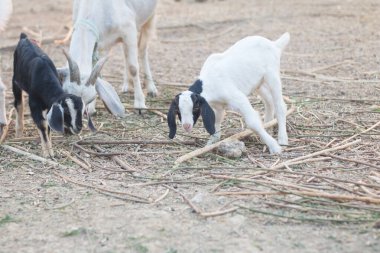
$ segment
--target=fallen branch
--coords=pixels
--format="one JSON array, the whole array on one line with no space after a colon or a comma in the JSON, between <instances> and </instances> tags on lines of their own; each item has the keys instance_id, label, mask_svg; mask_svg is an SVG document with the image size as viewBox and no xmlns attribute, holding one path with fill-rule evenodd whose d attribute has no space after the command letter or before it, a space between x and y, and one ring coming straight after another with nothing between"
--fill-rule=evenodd
<instances>
[{"instance_id":1,"label":"fallen branch","mask_svg":"<svg viewBox=\"0 0 380 253\"><path fill-rule=\"evenodd\" d=\"M138 171L129 164L121 159L115 155L110 158L115 162L123 169L126 171L130 172L134 172ZM96 145L94 145L94 148L98 150L100 152L104 152L104 151L100 146Z\"/></svg>"},{"instance_id":2,"label":"fallen branch","mask_svg":"<svg viewBox=\"0 0 380 253\"><path fill-rule=\"evenodd\" d=\"M291 171L283 170L262 169L259 170L263 170L282 173L283 173L299 175L306 176L310 176L318 178L326 179L335 181L340 182L348 183L360 186L360 185L373 188L380 189L380 185L369 184L365 183L352 181L348 180L334 178L326 176L322 176L309 173L304 173ZM259 182L250 178L240 178L222 175L218 175L212 174L207 174L213 178L229 180L235 180L239 181L252 182L254 183ZM241 168L236 168L237 170Z\"/></svg>"},{"instance_id":3,"label":"fallen branch","mask_svg":"<svg viewBox=\"0 0 380 253\"><path fill-rule=\"evenodd\" d=\"M289 160L273 167L270 168L273 169L279 169L286 166L293 165L298 163L301 161L303 161L313 157L328 153L334 151L340 150L354 145L362 141L360 139L349 143L338 146L336 146L332 148L322 150L306 155Z\"/></svg>"},{"instance_id":4,"label":"fallen branch","mask_svg":"<svg viewBox=\"0 0 380 253\"><path fill-rule=\"evenodd\" d=\"M157 203L164 199L168 194L170 190L171 189L166 189L165 193L159 197L155 200L154 199L153 203Z\"/></svg>"},{"instance_id":5,"label":"fallen branch","mask_svg":"<svg viewBox=\"0 0 380 253\"><path fill-rule=\"evenodd\" d=\"M80 182L78 182L74 180L55 171L52 173L59 177L68 182L70 182L79 186L80 186L93 189L104 192L117 194L122 195L126 195L134 198L144 203L151 203L148 199L130 193L117 191L91 185Z\"/></svg>"},{"instance_id":6,"label":"fallen branch","mask_svg":"<svg viewBox=\"0 0 380 253\"><path fill-rule=\"evenodd\" d=\"M230 196L243 195L247 196L258 195L282 195L285 193L281 192L276 192L272 191L268 192L264 192L248 191L240 191L238 192L218 192L214 193L214 195L221 196Z\"/></svg>"},{"instance_id":7,"label":"fallen branch","mask_svg":"<svg viewBox=\"0 0 380 253\"><path fill-rule=\"evenodd\" d=\"M67 167L56 162L30 153L19 149L8 145L2 145L1 147L9 151L11 151L20 155L26 156L27 158L44 163L45 164L51 165L55 167L67 168Z\"/></svg>"},{"instance_id":8,"label":"fallen branch","mask_svg":"<svg viewBox=\"0 0 380 253\"><path fill-rule=\"evenodd\" d=\"M80 145L75 143L74 146L75 147L79 149L88 154L98 156L105 156L107 157L120 155L124 155L127 153L123 152L104 152L106 151L102 149L103 151L96 152L89 150L86 149L80 146Z\"/></svg>"},{"instance_id":9,"label":"fallen branch","mask_svg":"<svg viewBox=\"0 0 380 253\"><path fill-rule=\"evenodd\" d=\"M77 158L72 156L71 155L69 152L62 150L61 153L65 156L67 157L75 163L81 167L89 172L93 171L92 170L91 167L81 161Z\"/></svg>"},{"instance_id":10,"label":"fallen branch","mask_svg":"<svg viewBox=\"0 0 380 253\"><path fill-rule=\"evenodd\" d=\"M231 136L223 140L218 142L193 151L187 154L180 157L175 161L175 165L177 166L185 161L203 154L212 150L218 147L223 143L241 139L246 137L254 133L255 132L247 128L247 130ZM289 102L293 103L292 104L291 108L287 111L286 116L288 116L294 112L295 110L295 106L293 102L289 99L285 97L284 96L285 101ZM273 126L277 124L277 120L275 119L271 121L264 124L264 128L268 128Z\"/></svg>"},{"instance_id":11,"label":"fallen branch","mask_svg":"<svg viewBox=\"0 0 380 253\"><path fill-rule=\"evenodd\" d=\"M201 216L206 218L209 217L213 217L222 215L233 212L239 209L239 207L235 207L230 209L220 211L212 212L204 212L199 208L192 203L184 194L177 190L169 186L165 185L163 185L167 188L175 192L181 196L184 200L194 211L196 213Z\"/></svg>"},{"instance_id":12,"label":"fallen branch","mask_svg":"<svg viewBox=\"0 0 380 253\"><path fill-rule=\"evenodd\" d=\"M284 192L288 194L292 194L296 195L307 196L332 199L339 201L359 201L374 204L380 204L380 198L376 198L357 196L343 195L331 194L319 191L314 190L298 191L294 190L290 191L291 190L282 191L284 190L280 190L278 191ZM215 178L228 179L232 179L234 180L250 182L262 184L271 184L283 186L287 186L300 189L305 188L300 186L288 183L280 183L279 180L268 182L266 182L258 180L254 180L246 178L238 178L222 176L212 176ZM360 185L362 183L355 183Z\"/></svg>"},{"instance_id":13,"label":"fallen branch","mask_svg":"<svg viewBox=\"0 0 380 253\"><path fill-rule=\"evenodd\" d=\"M348 138L340 142L340 143L344 143L354 138L356 138L356 137L366 133L379 126L380 126L380 121L378 121L378 122L374 124L374 125L367 129L363 131Z\"/></svg>"},{"instance_id":14,"label":"fallen branch","mask_svg":"<svg viewBox=\"0 0 380 253\"><path fill-rule=\"evenodd\" d=\"M108 196L118 199L126 201L130 201L140 203L149 204L152 202L148 201L147 201L139 199L129 198L124 196L120 196L113 194L108 193L101 190L97 190L97 192L98 192L107 196Z\"/></svg>"},{"instance_id":15,"label":"fallen branch","mask_svg":"<svg viewBox=\"0 0 380 253\"><path fill-rule=\"evenodd\" d=\"M375 165L373 164L358 160L354 159L346 158L339 156L331 154L326 154L326 156L327 156L338 159L344 161L352 162L354 163L361 164L371 167L378 169L380 169L380 166Z\"/></svg>"},{"instance_id":16,"label":"fallen branch","mask_svg":"<svg viewBox=\"0 0 380 253\"><path fill-rule=\"evenodd\" d=\"M162 141L142 140L120 140L116 141L98 140L82 140L78 142L77 143L77 144L82 145L96 145L94 144L103 145L116 145L129 144L150 145L171 145L175 144L186 145L195 145L196 141L193 140L189 141L168 141L162 140Z\"/></svg>"},{"instance_id":17,"label":"fallen branch","mask_svg":"<svg viewBox=\"0 0 380 253\"><path fill-rule=\"evenodd\" d=\"M252 212L267 215L283 218L302 221L322 222L327 222L325 221L332 222L368 222L375 221L372 219L338 219L330 218L310 217L303 217L291 216L277 213L273 213L252 208L239 205L240 208L246 209Z\"/></svg>"}]
</instances>

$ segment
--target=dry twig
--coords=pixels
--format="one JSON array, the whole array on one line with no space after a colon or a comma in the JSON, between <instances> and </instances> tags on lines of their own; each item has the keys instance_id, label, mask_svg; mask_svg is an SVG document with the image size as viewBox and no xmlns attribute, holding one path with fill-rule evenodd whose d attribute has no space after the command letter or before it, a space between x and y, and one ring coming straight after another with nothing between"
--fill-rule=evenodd
<instances>
[{"instance_id":1,"label":"dry twig","mask_svg":"<svg viewBox=\"0 0 380 253\"><path fill-rule=\"evenodd\" d=\"M216 148L222 144L224 142L229 142L229 141L241 139L250 135L254 133L252 130L248 129L247 130L231 136L223 140L218 142L193 151L185 155L180 157L175 161L175 165L177 166L183 162L195 157L196 157L210 151ZM287 111L286 116L288 116L294 112L295 110L294 102L284 96L284 100L292 103L292 107ZM264 127L267 128L271 127L277 124L277 120L276 119L271 121L264 124Z\"/></svg>"}]
</instances>

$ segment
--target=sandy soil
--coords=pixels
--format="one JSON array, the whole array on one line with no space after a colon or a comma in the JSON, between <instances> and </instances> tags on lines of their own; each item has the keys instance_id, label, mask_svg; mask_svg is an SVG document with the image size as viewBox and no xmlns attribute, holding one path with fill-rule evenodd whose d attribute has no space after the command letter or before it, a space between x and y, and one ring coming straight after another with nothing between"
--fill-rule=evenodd
<instances>
[{"instance_id":1,"label":"sandy soil","mask_svg":"<svg viewBox=\"0 0 380 253\"><path fill-rule=\"evenodd\" d=\"M191 136L179 130L177 140L197 140L197 145L158 144L154 145L137 144L101 145L108 152L124 152L119 157L138 171L129 174L107 157L90 155L73 147L73 143L80 139L76 135L63 138L56 134L53 143L58 154L57 161L66 167L59 169L33 161L0 147L0 252L252 252L380 252L380 231L372 225L380 216L379 205L372 205L357 201L346 202L350 208L337 201L324 202L294 195L224 195L219 193L238 191L265 191L274 190L262 185L234 180L217 179L209 174L251 178L261 165L269 167L275 163L317 151L332 141L336 143L379 122L380 66L380 2L376 0L350 1L323 0L317 1L290 0L286 1L229 0L204 2L160 0L157 12L157 35L149 46L152 70L160 92L160 97L147 99L147 105L165 113L173 96L185 88L177 85L189 85L196 77L209 53L222 51L244 36L256 34L275 39L288 30L292 40L282 58L284 94L297 101L297 110L288 119L290 146L281 157L269 156L258 139L253 136L244 140L248 150L240 159L228 159L214 153L209 153L185 163L181 169L173 169L174 161L180 156L205 144L207 135L200 123ZM277 173L266 174L262 181L274 179L341 195L367 196L379 199L380 137L378 128L361 136L362 144L333 154L367 162L366 164L335 159L293 166L292 170L376 185L369 189L350 183L339 182L334 184L314 177ZM45 41L43 48L60 67L65 63L60 47L50 41L64 36L71 21L71 1L15 0L13 16L7 30L1 36L0 45L2 77L8 88L6 109L11 110L12 46L16 43L20 32L25 28L40 33ZM98 102L98 114L94 119L100 131L94 135L85 130L80 138L94 140L146 140L167 141L168 130L164 119L151 111L140 117L130 109L126 118L121 120L112 118ZM39 155L40 149L37 132L28 115L24 140L14 140L14 123L12 122L6 144ZM120 91L123 72L123 60L120 55L120 47L116 47L102 74ZM177 191L181 192L205 213L239 207L237 211L215 217L205 218L194 212ZM230 113L223 125L224 136L241 131L242 124L238 116ZM92 165L90 172L71 161L62 151L66 151ZM127 107L132 104L132 94L121 96ZM240 206L254 208L270 213L266 215L245 209ZM326 213L305 208L307 202L307 208L327 208L332 211ZM297 219L276 217L272 214L297 217ZM325 220L332 218L349 222L331 222ZM90 145L82 145L88 150L97 151ZM253 95L252 102L260 102Z\"/></svg>"}]
</instances>

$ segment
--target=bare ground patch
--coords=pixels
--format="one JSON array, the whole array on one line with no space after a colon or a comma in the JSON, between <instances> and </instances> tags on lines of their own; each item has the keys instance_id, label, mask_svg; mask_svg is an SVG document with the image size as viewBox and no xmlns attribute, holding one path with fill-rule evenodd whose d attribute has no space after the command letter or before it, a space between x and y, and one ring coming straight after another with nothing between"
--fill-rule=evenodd
<instances>
[{"instance_id":1,"label":"bare ground patch","mask_svg":"<svg viewBox=\"0 0 380 253\"><path fill-rule=\"evenodd\" d=\"M372 0L360 1L321 1L313 3L302 1L210 1L204 2L161 0L158 10L157 36L150 46L151 64L160 93L159 97L146 101L152 109L141 116L133 113L131 94L122 95L122 99L128 109L128 116L122 120L111 117L99 102L95 121L100 132L93 134L86 130L81 136L53 136L59 167L34 161L0 147L0 252L379 252L379 234L375 224L380 218L380 151L379 147L380 65L379 2ZM171 99L193 81L208 55L225 49L245 35L259 34L275 40L286 30L291 33L291 42L282 58L282 73L284 93L293 100L297 110L288 117L289 144L282 156L270 156L256 136L244 138L248 152L239 159L229 159L211 151L177 166L173 163L181 156L205 145L208 135L199 123L190 136L180 129L174 142L168 142L166 120L156 111L166 114ZM55 60L57 67L65 63L60 48L50 42L55 38L62 38L70 21L71 6L67 1L40 4L34 1L15 1L15 12L1 42L2 76L8 87L8 109L11 109L12 52L8 46L14 45L23 26L41 33L46 42L42 47ZM37 131L27 115L25 139L14 139L14 123L12 123L5 144L36 155L40 152ZM116 47L103 72L105 77L121 90L123 61ZM239 116L229 112L223 124L223 138L242 131L245 127ZM256 109L262 110L261 100L251 96ZM330 150L347 143L352 143L345 148Z\"/></svg>"}]
</instances>

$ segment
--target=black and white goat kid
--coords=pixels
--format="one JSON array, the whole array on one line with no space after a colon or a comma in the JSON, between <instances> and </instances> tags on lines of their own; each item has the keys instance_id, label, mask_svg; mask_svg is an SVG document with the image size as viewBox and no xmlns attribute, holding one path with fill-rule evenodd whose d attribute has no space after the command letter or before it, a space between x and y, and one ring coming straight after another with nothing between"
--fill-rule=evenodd
<instances>
[{"instance_id":1,"label":"black and white goat kid","mask_svg":"<svg viewBox=\"0 0 380 253\"><path fill-rule=\"evenodd\" d=\"M60 83L55 65L47 55L34 43L28 39L26 35L22 33L19 41L14 53L14 60L13 91L15 100L14 103L17 112L16 127L16 137L21 137L23 129L23 101L22 90L29 94L29 106L33 120L37 126L41 138L42 152L44 157L49 156L53 158L54 154L52 149L50 128L59 132L64 132L65 129L74 134L80 134L82 127L82 116L84 112L84 105L82 99L77 96L68 94L64 92ZM48 109L47 120L44 115Z\"/></svg>"},{"instance_id":2,"label":"black and white goat kid","mask_svg":"<svg viewBox=\"0 0 380 253\"><path fill-rule=\"evenodd\" d=\"M205 128L211 136L208 145L220 140L221 132L221 124L227 107L237 111L244 117L247 127L255 131L269 148L270 153L281 153L281 145L288 145L288 138L286 130L286 105L283 100L282 93L282 86L280 76L280 63L281 53L288 43L290 38L289 34L285 33L275 42L259 36L252 36L244 38L222 53L210 55L202 67L198 80L188 90L177 95L171 104L168 114L168 123L170 130L169 138L174 138L176 131L176 115L178 115L183 127L187 132L191 131L199 116L202 115ZM265 108L265 122L272 120L275 114L278 121L278 142L270 136L264 128L258 112L254 110L247 96L257 90L264 102Z\"/></svg>"}]
</instances>

